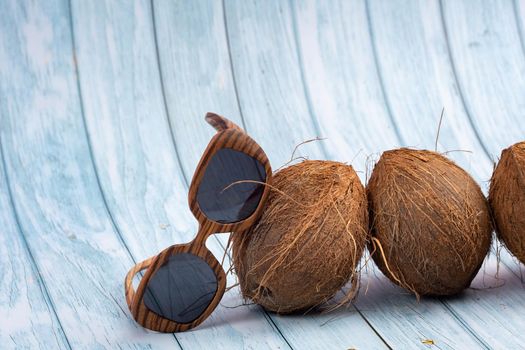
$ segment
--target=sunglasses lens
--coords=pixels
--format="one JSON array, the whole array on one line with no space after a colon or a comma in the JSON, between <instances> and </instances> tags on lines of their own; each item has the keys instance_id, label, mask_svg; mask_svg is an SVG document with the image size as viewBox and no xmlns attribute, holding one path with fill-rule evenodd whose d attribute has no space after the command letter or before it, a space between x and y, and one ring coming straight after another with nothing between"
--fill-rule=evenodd
<instances>
[{"instance_id":1,"label":"sunglasses lens","mask_svg":"<svg viewBox=\"0 0 525 350\"><path fill-rule=\"evenodd\" d=\"M243 220L251 216L258 206L264 190L263 184L266 180L266 172L264 166L256 159L242 152L226 148L220 150L210 159L197 192L197 201L202 212L211 220L222 223L232 223Z\"/></svg>"},{"instance_id":2,"label":"sunglasses lens","mask_svg":"<svg viewBox=\"0 0 525 350\"><path fill-rule=\"evenodd\" d=\"M180 323L189 323L195 320L204 312L211 302L217 291L217 278L211 267L201 258L195 255L188 253L179 253L181 254L172 255L169 259L150 279L146 288L143 300L148 309L165 318Z\"/></svg>"}]
</instances>

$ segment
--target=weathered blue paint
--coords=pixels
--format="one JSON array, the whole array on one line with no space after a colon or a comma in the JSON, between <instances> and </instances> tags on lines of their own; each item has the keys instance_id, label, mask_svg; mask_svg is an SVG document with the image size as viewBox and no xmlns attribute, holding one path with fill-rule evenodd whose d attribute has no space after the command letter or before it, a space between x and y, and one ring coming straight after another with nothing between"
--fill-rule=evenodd
<instances>
[{"instance_id":1,"label":"weathered blue paint","mask_svg":"<svg viewBox=\"0 0 525 350\"><path fill-rule=\"evenodd\" d=\"M328 139L301 146L300 156L351 162L366 181L367 159L387 149L403 146L433 149L441 108L446 107L437 151L468 150L448 154L480 181L484 190L491 173L491 163L505 146L524 138L525 80L524 20L525 6L521 1L367 1L166 1L142 2L110 1L84 2L56 0L41 2L7 0L0 3L3 19L0 23L0 144L3 156L0 165L0 299L1 305L0 340L6 347L77 348L298 348L426 348L424 341L431 338L439 348L518 348L524 343L522 314L525 307L522 267L504 251L498 279L493 278L498 266L493 256L488 260L471 288L459 298L417 301L370 268L363 276L361 292L355 306L329 314L286 316L270 315L257 306L228 308L242 303L237 287L228 293L216 312L198 330L174 335L147 332L134 324L124 302L122 280L129 266L171 244L190 240L198 227L187 207L188 182L213 130L202 121L206 111L216 111L243 125L267 152L275 169L288 161L296 144L318 136ZM207 245L219 259L223 257L227 236L210 238Z\"/></svg>"}]
</instances>

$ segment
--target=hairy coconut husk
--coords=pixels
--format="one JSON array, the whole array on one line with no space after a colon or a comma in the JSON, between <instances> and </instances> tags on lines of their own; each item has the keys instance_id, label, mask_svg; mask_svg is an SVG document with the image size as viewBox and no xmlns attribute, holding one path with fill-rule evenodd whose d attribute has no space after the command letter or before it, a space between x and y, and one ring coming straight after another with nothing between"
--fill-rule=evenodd
<instances>
[{"instance_id":1,"label":"hairy coconut husk","mask_svg":"<svg viewBox=\"0 0 525 350\"><path fill-rule=\"evenodd\" d=\"M479 187L468 173L440 154L431 151L403 149L384 152L375 167L367 186L372 236L369 248L376 263L382 272L395 283L419 295L452 295L460 292L469 285L479 269L490 247L492 229L487 201Z\"/></svg>"},{"instance_id":2,"label":"hairy coconut husk","mask_svg":"<svg viewBox=\"0 0 525 350\"><path fill-rule=\"evenodd\" d=\"M307 310L324 303L334 296L348 281L352 281L354 287L347 291L345 302L353 298L357 288L357 277L356 268L366 245L368 218L365 190L352 167L341 163L329 161L304 161L278 171L273 178L273 185L263 213L257 224L247 231L233 234L232 239L234 266L238 276L243 296L273 312L288 313Z\"/></svg>"},{"instance_id":3,"label":"hairy coconut husk","mask_svg":"<svg viewBox=\"0 0 525 350\"><path fill-rule=\"evenodd\" d=\"M501 157L498 164L495 169L492 178L489 193L489 200L492 210L498 237L512 253L523 263L525 263L525 142L520 142L502 151Z\"/></svg>"}]
</instances>

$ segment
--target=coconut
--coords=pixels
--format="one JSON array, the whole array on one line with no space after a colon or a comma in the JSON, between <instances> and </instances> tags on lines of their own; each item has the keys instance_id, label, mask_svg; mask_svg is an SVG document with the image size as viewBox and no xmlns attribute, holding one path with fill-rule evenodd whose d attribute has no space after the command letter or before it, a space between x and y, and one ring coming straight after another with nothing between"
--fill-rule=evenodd
<instances>
[{"instance_id":1,"label":"coconut","mask_svg":"<svg viewBox=\"0 0 525 350\"><path fill-rule=\"evenodd\" d=\"M370 213L371 241L369 248L374 261L382 272L393 282L418 295L453 295L468 287L479 269L489 249L492 230L488 204L480 188L467 172L445 157L435 152L423 150L413 150L403 148L384 152L374 169L367 186L367 191Z\"/></svg>"},{"instance_id":2,"label":"coconut","mask_svg":"<svg viewBox=\"0 0 525 350\"><path fill-rule=\"evenodd\" d=\"M234 267L237 273L242 294L268 310L279 313L289 313L308 310L329 301L348 281L352 283L341 302L351 300L357 289L357 266L366 245L368 218L365 190L353 168L342 163L329 161L305 161L283 169L274 174L272 188L263 213L259 221L246 232L232 234L232 246Z\"/></svg>"},{"instance_id":3,"label":"coconut","mask_svg":"<svg viewBox=\"0 0 525 350\"><path fill-rule=\"evenodd\" d=\"M491 181L489 193L489 201L492 209L496 230L498 237L505 245L513 255L514 255L523 263L525 263L525 142L520 142L502 151L500 159L494 171Z\"/></svg>"}]
</instances>

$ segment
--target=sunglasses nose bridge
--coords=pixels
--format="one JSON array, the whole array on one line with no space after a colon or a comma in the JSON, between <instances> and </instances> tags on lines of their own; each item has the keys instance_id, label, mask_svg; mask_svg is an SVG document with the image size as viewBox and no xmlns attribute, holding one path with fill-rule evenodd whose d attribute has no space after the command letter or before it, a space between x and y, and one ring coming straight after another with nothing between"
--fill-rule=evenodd
<instances>
[{"instance_id":1,"label":"sunglasses nose bridge","mask_svg":"<svg viewBox=\"0 0 525 350\"><path fill-rule=\"evenodd\" d=\"M208 222L199 223L199 227L196 235L194 239L188 244L192 246L192 247L196 247L198 249L203 248L203 247L207 249L206 245L206 241L210 235L216 233L214 229L213 230L213 225Z\"/></svg>"}]
</instances>

